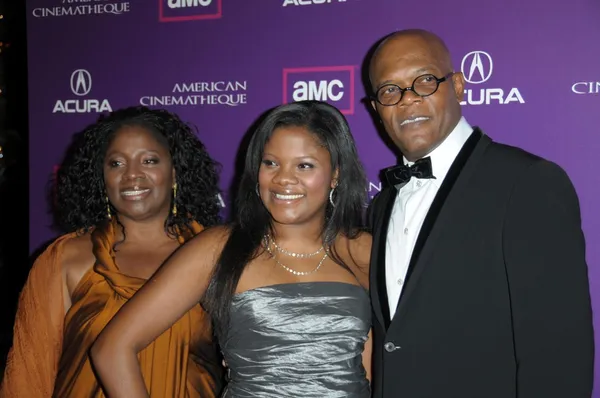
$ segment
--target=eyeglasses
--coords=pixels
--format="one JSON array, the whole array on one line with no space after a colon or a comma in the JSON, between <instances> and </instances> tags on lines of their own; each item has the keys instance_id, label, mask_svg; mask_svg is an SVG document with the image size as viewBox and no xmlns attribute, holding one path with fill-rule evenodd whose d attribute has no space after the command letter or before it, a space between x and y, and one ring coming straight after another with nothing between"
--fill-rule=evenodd
<instances>
[{"instance_id":1,"label":"eyeglasses","mask_svg":"<svg viewBox=\"0 0 600 398\"><path fill-rule=\"evenodd\" d=\"M426 97L432 95L438 90L440 83L445 81L455 73L452 72L439 79L434 74L427 74L419 76L415 79L410 87L402 88L394 84L388 84L384 85L377 90L374 98L373 99L383 106L393 106L399 103L402 99L405 92L410 91L421 97Z\"/></svg>"}]
</instances>

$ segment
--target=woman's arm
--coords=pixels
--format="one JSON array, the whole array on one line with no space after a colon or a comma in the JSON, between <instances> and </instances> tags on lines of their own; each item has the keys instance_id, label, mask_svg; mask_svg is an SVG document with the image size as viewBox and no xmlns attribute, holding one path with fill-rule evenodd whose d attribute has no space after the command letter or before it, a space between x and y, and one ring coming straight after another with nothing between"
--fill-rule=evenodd
<instances>
[{"instance_id":1,"label":"woman's arm","mask_svg":"<svg viewBox=\"0 0 600 398\"><path fill-rule=\"evenodd\" d=\"M372 235L369 233L363 232L355 239L350 242L349 250L350 263L356 271L357 278L365 288L369 288L369 269L372 244ZM372 343L372 330L369 330L368 339L365 344L362 356L363 364L366 371L366 377L371 382Z\"/></svg>"},{"instance_id":2,"label":"woman's arm","mask_svg":"<svg viewBox=\"0 0 600 398\"><path fill-rule=\"evenodd\" d=\"M70 239L67 235L58 239L39 256L30 272L26 283L20 294L13 335L13 344L8 356L6 368L0 391L0 397L5 398L32 397L50 397L53 392L58 365L62 349L63 327L65 308L63 297L66 293L64 289L62 266L65 248Z\"/></svg>"},{"instance_id":3,"label":"woman's arm","mask_svg":"<svg viewBox=\"0 0 600 398\"><path fill-rule=\"evenodd\" d=\"M365 344L362 356L363 367L365 368L366 372L366 376L370 383L372 379L371 377L372 347L372 329L368 335L368 339Z\"/></svg>"},{"instance_id":4,"label":"woman's arm","mask_svg":"<svg viewBox=\"0 0 600 398\"><path fill-rule=\"evenodd\" d=\"M369 267L372 242L372 234L363 231L357 238L351 240L347 240L347 245L339 245L343 248L337 252L342 252L343 259L346 263L353 271L360 284L365 288L369 288ZM371 381L372 344L372 329L368 334L368 338L365 343L362 355L362 362L365 369L367 379Z\"/></svg>"},{"instance_id":5,"label":"woman's arm","mask_svg":"<svg viewBox=\"0 0 600 398\"><path fill-rule=\"evenodd\" d=\"M91 350L91 357L95 368L106 394L112 398L128 397L126 398L149 397L142 375L137 357L138 353L159 336L199 302L204 292L210 277L212 269L227 237L226 228L216 227L201 233L180 248L134 296L121 309L102 332Z\"/></svg>"}]
</instances>

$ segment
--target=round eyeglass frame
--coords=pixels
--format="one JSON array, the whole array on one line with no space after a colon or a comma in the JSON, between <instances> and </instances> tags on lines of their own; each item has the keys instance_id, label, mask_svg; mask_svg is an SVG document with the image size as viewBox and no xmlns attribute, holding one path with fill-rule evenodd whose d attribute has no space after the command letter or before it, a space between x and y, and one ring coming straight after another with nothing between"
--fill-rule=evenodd
<instances>
[{"instance_id":1,"label":"round eyeglass frame","mask_svg":"<svg viewBox=\"0 0 600 398\"><path fill-rule=\"evenodd\" d=\"M406 91L412 91L416 95L423 98L435 94L438 90L441 83L448 80L452 76L456 73L455 72L451 72L440 78L439 78L433 74L424 74L419 76L415 78L411 86L406 88L402 88L397 85L392 83L386 84L380 87L375 93L375 95L371 98L378 103L383 106L394 106L398 104L402 99ZM423 95L418 93L415 89L415 82L425 76L431 76L435 79L436 85L435 89L431 93ZM390 87L397 87L400 91L400 95L397 101L393 103L386 104L382 103L379 99L379 94L381 90Z\"/></svg>"}]
</instances>

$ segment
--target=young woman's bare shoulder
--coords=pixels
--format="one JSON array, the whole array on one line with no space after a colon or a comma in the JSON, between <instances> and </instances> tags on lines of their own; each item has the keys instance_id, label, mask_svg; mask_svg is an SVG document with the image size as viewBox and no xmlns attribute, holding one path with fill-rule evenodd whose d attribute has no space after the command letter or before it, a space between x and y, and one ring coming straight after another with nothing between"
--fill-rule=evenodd
<instances>
[{"instance_id":1,"label":"young woman's bare shoulder","mask_svg":"<svg viewBox=\"0 0 600 398\"><path fill-rule=\"evenodd\" d=\"M372 242L372 237L370 233L366 232L361 232L354 237L350 238L346 236L341 236L336 240L335 249L342 260L358 274L360 274L368 276L369 270L370 257Z\"/></svg>"},{"instance_id":2,"label":"young woman's bare shoulder","mask_svg":"<svg viewBox=\"0 0 600 398\"><path fill-rule=\"evenodd\" d=\"M210 254L212 257L219 256L230 234L230 227L225 225L219 225L207 228L183 245L183 247L179 250L189 256L192 255L200 255L205 256Z\"/></svg>"},{"instance_id":3,"label":"young woman's bare shoulder","mask_svg":"<svg viewBox=\"0 0 600 398\"><path fill-rule=\"evenodd\" d=\"M231 227L227 225L216 225L205 229L196 236L193 240L199 242L195 244L202 245L208 245L219 244L224 245L228 238L231 232Z\"/></svg>"},{"instance_id":4,"label":"young woman's bare shoulder","mask_svg":"<svg viewBox=\"0 0 600 398\"><path fill-rule=\"evenodd\" d=\"M364 231L364 232L359 233L357 237L353 239L350 239L350 248L351 254L359 260L359 265L368 265L370 260L370 256L372 247L372 235L368 232Z\"/></svg>"},{"instance_id":5,"label":"young woman's bare shoulder","mask_svg":"<svg viewBox=\"0 0 600 398\"><path fill-rule=\"evenodd\" d=\"M361 232L354 238L348 239L349 247L349 253L355 265L361 268L365 268L368 272L369 267L372 244L372 235L368 232Z\"/></svg>"}]
</instances>

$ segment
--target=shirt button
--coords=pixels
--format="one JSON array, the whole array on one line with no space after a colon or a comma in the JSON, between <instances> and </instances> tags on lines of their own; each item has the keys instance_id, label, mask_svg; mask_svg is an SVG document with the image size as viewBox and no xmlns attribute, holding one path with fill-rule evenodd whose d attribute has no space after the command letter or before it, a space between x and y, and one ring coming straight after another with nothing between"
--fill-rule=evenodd
<instances>
[{"instance_id":1,"label":"shirt button","mask_svg":"<svg viewBox=\"0 0 600 398\"><path fill-rule=\"evenodd\" d=\"M397 281L398 285L400 285L400 287L403 283L403 279L401 278L400 277Z\"/></svg>"},{"instance_id":2,"label":"shirt button","mask_svg":"<svg viewBox=\"0 0 600 398\"><path fill-rule=\"evenodd\" d=\"M416 183L417 187L421 187L422 186L422 182L419 180L418 179Z\"/></svg>"},{"instance_id":3,"label":"shirt button","mask_svg":"<svg viewBox=\"0 0 600 398\"><path fill-rule=\"evenodd\" d=\"M384 344L384 349L388 352L392 352L398 349L401 347L395 346L395 344L391 342L388 342Z\"/></svg>"},{"instance_id":4,"label":"shirt button","mask_svg":"<svg viewBox=\"0 0 600 398\"><path fill-rule=\"evenodd\" d=\"M409 231L408 228L405 228L403 232L404 232L405 235L407 235Z\"/></svg>"}]
</instances>

